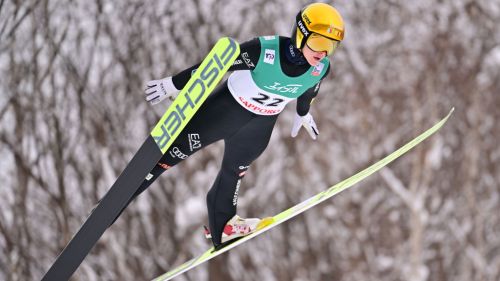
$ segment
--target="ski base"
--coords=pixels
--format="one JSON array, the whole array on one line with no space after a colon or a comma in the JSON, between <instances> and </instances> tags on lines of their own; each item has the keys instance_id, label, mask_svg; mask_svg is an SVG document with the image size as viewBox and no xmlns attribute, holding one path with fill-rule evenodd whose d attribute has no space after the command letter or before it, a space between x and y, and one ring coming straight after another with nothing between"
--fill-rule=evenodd
<instances>
[{"instance_id":1,"label":"ski base","mask_svg":"<svg viewBox=\"0 0 500 281\"><path fill-rule=\"evenodd\" d=\"M58 257L41 280L43 281L68 280L76 270L101 236L117 217L137 190L142 182L160 159L217 85L234 61L240 52L238 43L230 38L225 37L218 40L218 41L184 87L156 125L141 147L110 189Z\"/></svg>"}]
</instances>

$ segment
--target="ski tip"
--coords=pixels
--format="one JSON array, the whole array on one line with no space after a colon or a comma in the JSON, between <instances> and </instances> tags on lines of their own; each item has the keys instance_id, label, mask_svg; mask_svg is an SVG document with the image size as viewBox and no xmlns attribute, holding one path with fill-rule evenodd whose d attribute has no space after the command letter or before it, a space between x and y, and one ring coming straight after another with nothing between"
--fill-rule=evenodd
<instances>
[{"instance_id":1,"label":"ski tip","mask_svg":"<svg viewBox=\"0 0 500 281\"><path fill-rule=\"evenodd\" d=\"M238 50L239 52L239 43L234 38L230 37L222 37L220 38L219 38L215 45L219 44L223 44L228 42L230 44L234 44Z\"/></svg>"},{"instance_id":2,"label":"ski tip","mask_svg":"<svg viewBox=\"0 0 500 281\"><path fill-rule=\"evenodd\" d=\"M445 122L449 119L454 112L455 111L455 107L452 107L449 112L443 120Z\"/></svg>"},{"instance_id":3,"label":"ski tip","mask_svg":"<svg viewBox=\"0 0 500 281\"><path fill-rule=\"evenodd\" d=\"M275 221L273 217L266 217L261 220L257 226L257 230L260 230L274 223Z\"/></svg>"}]
</instances>

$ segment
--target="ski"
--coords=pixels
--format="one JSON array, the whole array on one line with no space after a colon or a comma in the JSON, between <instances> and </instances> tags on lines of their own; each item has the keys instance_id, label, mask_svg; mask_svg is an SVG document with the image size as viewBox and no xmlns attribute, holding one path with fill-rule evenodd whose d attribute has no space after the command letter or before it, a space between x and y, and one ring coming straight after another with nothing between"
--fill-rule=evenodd
<instances>
[{"instance_id":1,"label":"ski","mask_svg":"<svg viewBox=\"0 0 500 281\"><path fill-rule=\"evenodd\" d=\"M453 113L454 108L452 108L447 116L426 131L409 142L400 148L374 164L352 176L304 201L272 217L263 219L264 223L258 230L216 251L213 247L197 257L189 261L154 279L153 281L167 281L227 251L257 236L282 223L300 214L326 200L366 178L390 163L407 152L440 129L446 122Z\"/></svg>"},{"instance_id":2,"label":"ski","mask_svg":"<svg viewBox=\"0 0 500 281\"><path fill-rule=\"evenodd\" d=\"M142 182L157 163L192 117L223 77L238 55L240 51L238 43L233 39L224 37L217 42L183 89L166 111L127 166L97 206L60 254L42 279L43 281L68 280L122 209L137 190Z\"/></svg>"}]
</instances>

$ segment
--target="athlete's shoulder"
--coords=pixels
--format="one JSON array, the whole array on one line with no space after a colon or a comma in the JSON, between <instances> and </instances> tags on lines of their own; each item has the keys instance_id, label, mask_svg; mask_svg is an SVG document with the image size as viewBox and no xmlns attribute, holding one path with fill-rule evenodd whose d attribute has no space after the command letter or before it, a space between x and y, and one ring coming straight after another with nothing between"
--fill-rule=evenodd
<instances>
[{"instance_id":1,"label":"athlete's shoulder","mask_svg":"<svg viewBox=\"0 0 500 281\"><path fill-rule=\"evenodd\" d=\"M241 43L240 46L241 49L248 49L246 50L255 49L259 49L260 51L261 44L259 38L260 37L255 37Z\"/></svg>"},{"instance_id":2,"label":"athlete's shoulder","mask_svg":"<svg viewBox=\"0 0 500 281\"><path fill-rule=\"evenodd\" d=\"M258 63L261 57L261 52L267 51L271 49L277 49L279 42L278 43L279 36L275 35L267 35L265 36L260 36L252 38L240 44L240 51L241 61L247 61L254 67L249 67L253 70Z\"/></svg>"},{"instance_id":3,"label":"athlete's shoulder","mask_svg":"<svg viewBox=\"0 0 500 281\"><path fill-rule=\"evenodd\" d=\"M255 37L240 43L240 54L233 64L229 71L244 70L251 70L255 69L255 68L258 63L260 57L261 49L261 45L260 41L258 37Z\"/></svg>"},{"instance_id":4,"label":"athlete's shoulder","mask_svg":"<svg viewBox=\"0 0 500 281\"><path fill-rule=\"evenodd\" d=\"M279 42L280 38L280 36L278 35L263 35L258 37L261 44L271 45L275 45Z\"/></svg>"},{"instance_id":5,"label":"athlete's shoulder","mask_svg":"<svg viewBox=\"0 0 500 281\"><path fill-rule=\"evenodd\" d=\"M278 36L280 42L286 42L292 38L285 36L278 35L280 36Z\"/></svg>"}]
</instances>

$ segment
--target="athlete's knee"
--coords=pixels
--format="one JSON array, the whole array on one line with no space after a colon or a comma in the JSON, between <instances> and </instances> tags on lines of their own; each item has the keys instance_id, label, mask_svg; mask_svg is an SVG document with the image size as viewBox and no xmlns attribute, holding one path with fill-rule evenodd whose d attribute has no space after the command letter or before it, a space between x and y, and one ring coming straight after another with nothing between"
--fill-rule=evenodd
<instances>
[{"instance_id":1,"label":"athlete's knee","mask_svg":"<svg viewBox=\"0 0 500 281\"><path fill-rule=\"evenodd\" d=\"M239 178L243 178L247 172L248 168L249 170L250 165L238 165L237 170L238 176Z\"/></svg>"},{"instance_id":2,"label":"athlete's knee","mask_svg":"<svg viewBox=\"0 0 500 281\"><path fill-rule=\"evenodd\" d=\"M242 163L236 163L233 161L223 161L221 169L221 172L227 176L229 176L236 179L241 179L244 177L248 170L250 166L250 164Z\"/></svg>"},{"instance_id":3,"label":"athlete's knee","mask_svg":"<svg viewBox=\"0 0 500 281\"><path fill-rule=\"evenodd\" d=\"M233 165L231 166L223 165L220 174L222 178L225 185L222 189L223 189L226 194L224 197L226 198L227 205L231 207L235 209L238 203L238 199L243 178L245 175L250 165Z\"/></svg>"}]
</instances>

